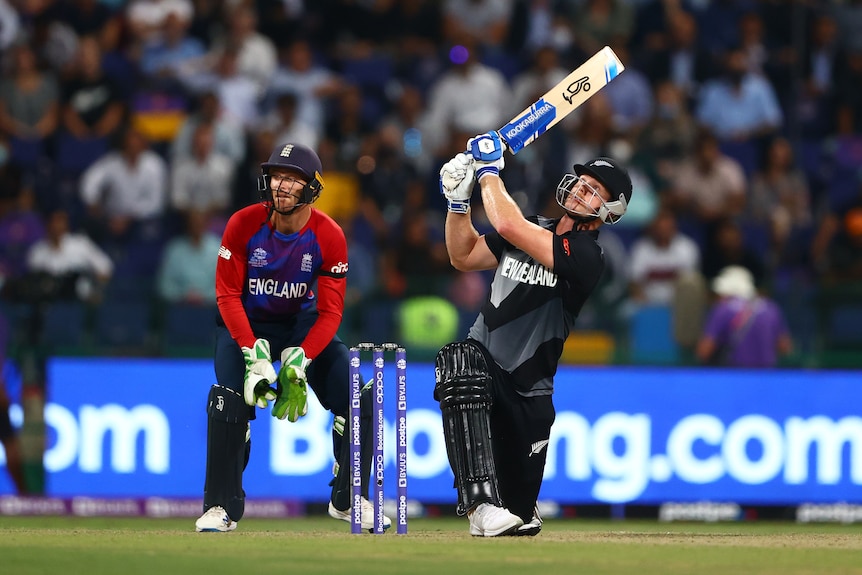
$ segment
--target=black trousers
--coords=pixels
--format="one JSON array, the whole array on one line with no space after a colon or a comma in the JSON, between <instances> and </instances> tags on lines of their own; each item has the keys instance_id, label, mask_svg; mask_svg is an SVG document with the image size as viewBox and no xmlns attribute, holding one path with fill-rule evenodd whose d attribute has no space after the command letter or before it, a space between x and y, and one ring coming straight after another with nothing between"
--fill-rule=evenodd
<instances>
[{"instance_id":1,"label":"black trousers","mask_svg":"<svg viewBox=\"0 0 862 575\"><path fill-rule=\"evenodd\" d=\"M491 372L493 404L490 417L493 450L500 494L505 506L513 513L519 516L526 522L530 521L539 495L549 446L550 431L555 418L555 410L551 395L524 397L517 392L512 375L501 368L493 360L483 346L479 345L485 355Z\"/></svg>"}]
</instances>

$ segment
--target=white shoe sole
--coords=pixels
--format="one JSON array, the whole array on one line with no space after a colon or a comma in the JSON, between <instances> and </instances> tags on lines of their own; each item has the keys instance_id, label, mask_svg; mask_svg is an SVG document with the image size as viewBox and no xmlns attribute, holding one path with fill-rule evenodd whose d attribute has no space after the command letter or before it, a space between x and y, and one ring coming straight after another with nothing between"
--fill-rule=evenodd
<instances>
[{"instance_id":1,"label":"white shoe sole","mask_svg":"<svg viewBox=\"0 0 862 575\"><path fill-rule=\"evenodd\" d=\"M328 513L330 517L344 521L352 524L351 509L342 511L335 508L333 504L330 501L328 508ZM374 525L363 521L361 529L366 530L370 533L374 532ZM388 524L384 523L384 531L388 530L391 526L391 520Z\"/></svg>"}]
</instances>

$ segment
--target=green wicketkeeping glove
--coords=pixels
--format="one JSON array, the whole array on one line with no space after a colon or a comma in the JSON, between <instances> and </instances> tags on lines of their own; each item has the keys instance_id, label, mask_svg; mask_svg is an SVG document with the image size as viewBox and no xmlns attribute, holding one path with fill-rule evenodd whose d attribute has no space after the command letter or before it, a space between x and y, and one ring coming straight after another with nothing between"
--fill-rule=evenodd
<instances>
[{"instance_id":1,"label":"green wicketkeeping glove","mask_svg":"<svg viewBox=\"0 0 862 575\"><path fill-rule=\"evenodd\" d=\"M282 365L278 374L278 396L272 408L272 415L282 420L286 418L293 423L307 413L307 387L306 370L311 360L305 356L304 350L300 347L291 347L283 350L281 357Z\"/></svg>"},{"instance_id":2,"label":"green wicketkeeping glove","mask_svg":"<svg viewBox=\"0 0 862 575\"><path fill-rule=\"evenodd\" d=\"M276 399L276 391L269 385L277 380L277 376L271 361L270 346L268 341L264 339L257 339L252 348L245 347L241 348L246 367L244 379L243 395L245 403L250 406L256 405L261 408L266 408L268 401Z\"/></svg>"}]
</instances>

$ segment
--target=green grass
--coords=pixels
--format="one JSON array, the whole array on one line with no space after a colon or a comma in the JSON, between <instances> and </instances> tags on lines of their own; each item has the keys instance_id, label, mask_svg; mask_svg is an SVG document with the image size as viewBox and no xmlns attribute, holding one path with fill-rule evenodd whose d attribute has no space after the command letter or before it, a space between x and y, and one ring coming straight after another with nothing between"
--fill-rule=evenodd
<instances>
[{"instance_id":1,"label":"green grass","mask_svg":"<svg viewBox=\"0 0 862 575\"><path fill-rule=\"evenodd\" d=\"M470 538L465 519L448 518L412 520L408 536L349 535L349 526L323 517L283 520L244 519L236 532L225 534L198 534L193 531L193 519L152 519L0 516L0 573L7 575L136 575L204 574L209 575L308 574L501 575L512 573L532 575L634 573L638 575L654 574L862 574L862 528L855 526L778 523L666 524L657 522L572 520L548 520L541 534L533 538Z\"/></svg>"}]
</instances>

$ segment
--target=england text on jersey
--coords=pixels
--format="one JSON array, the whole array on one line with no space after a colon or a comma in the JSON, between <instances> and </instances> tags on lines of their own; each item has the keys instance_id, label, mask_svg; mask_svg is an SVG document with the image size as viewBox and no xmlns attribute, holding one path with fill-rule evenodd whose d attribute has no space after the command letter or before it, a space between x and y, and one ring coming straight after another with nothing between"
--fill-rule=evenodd
<instances>
[{"instance_id":1,"label":"england text on jersey","mask_svg":"<svg viewBox=\"0 0 862 575\"><path fill-rule=\"evenodd\" d=\"M506 256L502 264L501 271L501 275L519 282L532 285L538 285L552 287L556 286L557 282L557 275L546 267L539 264L524 262L508 256Z\"/></svg>"},{"instance_id":2,"label":"england text on jersey","mask_svg":"<svg viewBox=\"0 0 862 575\"><path fill-rule=\"evenodd\" d=\"M248 278L248 290L250 295L272 295L283 298L299 298L305 296L308 291L308 284L303 282L299 283L283 282L274 279L262 278Z\"/></svg>"}]
</instances>

